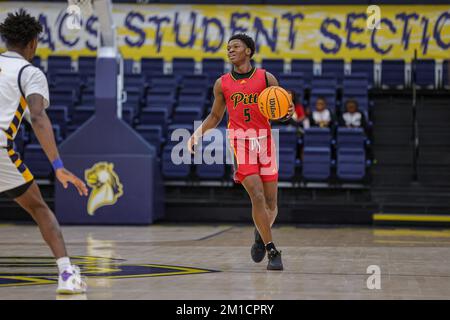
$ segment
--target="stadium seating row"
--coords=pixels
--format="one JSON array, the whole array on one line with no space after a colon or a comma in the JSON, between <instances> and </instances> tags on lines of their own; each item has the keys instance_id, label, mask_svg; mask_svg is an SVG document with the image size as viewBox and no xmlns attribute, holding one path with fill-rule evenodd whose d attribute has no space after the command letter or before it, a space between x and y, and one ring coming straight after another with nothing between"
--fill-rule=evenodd
<instances>
[{"instance_id":1,"label":"stadium seating row","mask_svg":"<svg viewBox=\"0 0 450 320\"><path fill-rule=\"evenodd\" d=\"M346 70L344 59L323 59L320 65L320 75L331 75L337 79L338 84L341 84L343 79L346 74L356 75L361 73L367 75L370 86L379 85L384 88L403 88L409 84L411 76L406 70L406 64L404 60L385 59L381 63L381 69L380 84L376 83L375 64L373 60L352 60L349 66L350 70ZM416 74L414 83L425 88L435 88L436 84L443 87L449 86L448 75L449 65L448 60L443 62L442 69L438 69L436 61L432 59L418 59L413 68ZM290 71L283 59L263 59L261 65L276 76L290 73L294 74L301 73L308 83L317 72L314 68L314 61L309 59L293 59L290 64ZM225 71L225 61L221 59L202 59L201 67L201 73L208 75L211 79L216 78ZM146 75L165 74L163 58L143 58L140 62L140 73ZM195 62L193 58L175 58L172 62L172 73L178 76L193 74L197 73ZM61 71L73 71L71 58L67 56L50 56L47 61L47 71L51 74ZM78 62L78 69L82 75L93 75L95 71L95 57L79 57ZM135 74L136 70L133 60L127 58L124 62L124 74ZM37 56L33 63L41 68L41 59Z\"/></svg>"}]
</instances>

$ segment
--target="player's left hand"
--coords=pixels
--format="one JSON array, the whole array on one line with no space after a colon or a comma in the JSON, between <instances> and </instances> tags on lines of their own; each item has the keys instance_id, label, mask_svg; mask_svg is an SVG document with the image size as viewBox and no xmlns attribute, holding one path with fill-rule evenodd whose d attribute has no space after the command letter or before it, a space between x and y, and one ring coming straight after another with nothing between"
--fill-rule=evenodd
<instances>
[{"instance_id":1,"label":"player's left hand","mask_svg":"<svg viewBox=\"0 0 450 320\"><path fill-rule=\"evenodd\" d=\"M84 182L69 171L68 170L64 168L59 168L61 169L56 170L55 174L57 179L59 180L65 189L67 189L69 183L73 184L76 188L80 196L87 196L88 194L88 190Z\"/></svg>"}]
</instances>

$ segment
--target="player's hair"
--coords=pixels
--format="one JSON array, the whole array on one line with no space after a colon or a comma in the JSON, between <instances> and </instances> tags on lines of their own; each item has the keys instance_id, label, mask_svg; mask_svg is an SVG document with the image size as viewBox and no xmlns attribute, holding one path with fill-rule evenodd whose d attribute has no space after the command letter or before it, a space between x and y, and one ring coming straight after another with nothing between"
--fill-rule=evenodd
<instances>
[{"instance_id":1,"label":"player's hair","mask_svg":"<svg viewBox=\"0 0 450 320\"><path fill-rule=\"evenodd\" d=\"M322 100L326 105L327 103L327 102L325 98L326 97L320 96L316 99L316 103L317 102L320 100Z\"/></svg>"},{"instance_id":2,"label":"player's hair","mask_svg":"<svg viewBox=\"0 0 450 320\"><path fill-rule=\"evenodd\" d=\"M249 36L245 34L241 33L233 35L229 38L228 43L233 40L240 40L245 43L248 48L250 48L251 52L250 58L253 57L254 54L256 49L255 48L255 43L253 39Z\"/></svg>"},{"instance_id":3,"label":"player's hair","mask_svg":"<svg viewBox=\"0 0 450 320\"><path fill-rule=\"evenodd\" d=\"M351 98L351 99L346 100L345 105L346 108L348 104L352 103L356 105L357 109L359 108L359 105L356 99Z\"/></svg>"},{"instance_id":4,"label":"player's hair","mask_svg":"<svg viewBox=\"0 0 450 320\"><path fill-rule=\"evenodd\" d=\"M7 18L0 25L0 34L2 38L8 46L13 46L23 48L31 41L37 37L43 30L42 26L36 18L32 16L23 9L20 9L19 11L12 13L8 13Z\"/></svg>"}]
</instances>

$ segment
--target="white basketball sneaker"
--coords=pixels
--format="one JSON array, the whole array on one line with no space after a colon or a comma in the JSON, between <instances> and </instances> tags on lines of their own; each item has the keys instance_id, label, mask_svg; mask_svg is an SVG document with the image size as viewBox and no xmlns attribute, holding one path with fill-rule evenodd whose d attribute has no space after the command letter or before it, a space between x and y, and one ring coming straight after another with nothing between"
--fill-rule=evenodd
<instances>
[{"instance_id":1,"label":"white basketball sneaker","mask_svg":"<svg viewBox=\"0 0 450 320\"><path fill-rule=\"evenodd\" d=\"M60 294L81 294L86 292L87 286L85 282L82 278L80 274L80 269L76 266L72 264L72 270L65 270L59 275L57 293Z\"/></svg>"}]
</instances>

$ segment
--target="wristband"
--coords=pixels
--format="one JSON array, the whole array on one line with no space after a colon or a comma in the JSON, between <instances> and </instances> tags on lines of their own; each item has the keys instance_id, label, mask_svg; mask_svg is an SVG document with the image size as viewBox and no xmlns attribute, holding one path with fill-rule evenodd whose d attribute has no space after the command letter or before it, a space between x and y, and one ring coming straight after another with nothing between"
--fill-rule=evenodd
<instances>
[{"instance_id":1,"label":"wristband","mask_svg":"<svg viewBox=\"0 0 450 320\"><path fill-rule=\"evenodd\" d=\"M59 158L55 159L52 163L52 166L54 170L55 171L59 169L65 168L64 167L62 160Z\"/></svg>"}]
</instances>

